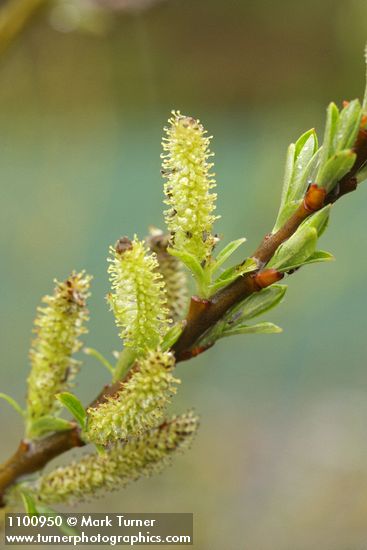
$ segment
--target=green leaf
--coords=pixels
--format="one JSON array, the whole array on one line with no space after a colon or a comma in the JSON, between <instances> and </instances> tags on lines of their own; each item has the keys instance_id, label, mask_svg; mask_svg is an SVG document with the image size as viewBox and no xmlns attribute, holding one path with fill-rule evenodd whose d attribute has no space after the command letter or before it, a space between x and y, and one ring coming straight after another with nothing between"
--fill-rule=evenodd
<instances>
[{"instance_id":1,"label":"green leaf","mask_svg":"<svg viewBox=\"0 0 367 550\"><path fill-rule=\"evenodd\" d=\"M324 251L318 250L320 251L315 251L313 255L308 258L304 263L303 265L315 263L325 262L334 261L335 257L330 253L326 251Z\"/></svg>"},{"instance_id":2,"label":"green leaf","mask_svg":"<svg viewBox=\"0 0 367 550\"><path fill-rule=\"evenodd\" d=\"M255 325L251 325L241 324L234 326L233 328L227 329L222 333L221 337L226 337L235 335L240 334L262 334L279 333L283 330L278 326L272 323L268 322L264 322Z\"/></svg>"},{"instance_id":3,"label":"green leaf","mask_svg":"<svg viewBox=\"0 0 367 550\"><path fill-rule=\"evenodd\" d=\"M316 229L313 227L300 227L288 240L279 247L271 260L266 267L277 269L281 271L286 271L304 264L307 259L315 252L318 237Z\"/></svg>"},{"instance_id":4,"label":"green leaf","mask_svg":"<svg viewBox=\"0 0 367 550\"><path fill-rule=\"evenodd\" d=\"M293 171L295 158L295 144L291 143L288 148L287 153L285 167L285 171L283 179L283 183L282 190L281 199L278 217L288 201L289 188L292 178Z\"/></svg>"},{"instance_id":5,"label":"green leaf","mask_svg":"<svg viewBox=\"0 0 367 550\"><path fill-rule=\"evenodd\" d=\"M209 287L211 294L226 286L231 283L239 277L257 269L258 265L256 261L252 258L247 258L245 262L237 266L231 267L224 271Z\"/></svg>"},{"instance_id":6,"label":"green leaf","mask_svg":"<svg viewBox=\"0 0 367 550\"><path fill-rule=\"evenodd\" d=\"M287 203L279 213L275 224L273 228L272 233L274 233L278 231L297 209L301 203L302 201L300 200L298 201L292 201Z\"/></svg>"},{"instance_id":7,"label":"green leaf","mask_svg":"<svg viewBox=\"0 0 367 550\"><path fill-rule=\"evenodd\" d=\"M324 188L328 192L330 192L340 179L347 173L348 173L353 166L357 155L351 149L346 149L335 154L326 162L323 168L319 173L318 181L317 182L319 186Z\"/></svg>"},{"instance_id":8,"label":"green leaf","mask_svg":"<svg viewBox=\"0 0 367 550\"><path fill-rule=\"evenodd\" d=\"M186 324L186 320L184 320L177 323L170 328L167 332L163 338L161 345L161 347L162 351L166 351L170 349L176 342L182 333L183 329Z\"/></svg>"},{"instance_id":9,"label":"green leaf","mask_svg":"<svg viewBox=\"0 0 367 550\"><path fill-rule=\"evenodd\" d=\"M0 399L2 399L6 401L11 407L23 417L25 417L26 412L25 412L17 402L15 399L4 393L0 393Z\"/></svg>"},{"instance_id":10,"label":"green leaf","mask_svg":"<svg viewBox=\"0 0 367 550\"><path fill-rule=\"evenodd\" d=\"M199 280L204 278L204 271L202 267L196 257L189 253L188 252L178 251L172 248L167 248L167 252L181 260L182 262L193 274Z\"/></svg>"},{"instance_id":11,"label":"green leaf","mask_svg":"<svg viewBox=\"0 0 367 550\"><path fill-rule=\"evenodd\" d=\"M317 135L314 128L312 128L300 136L295 145L295 158L297 159L305 148L306 143L309 142L310 138L312 138L314 145L312 150L312 154L317 151L318 145Z\"/></svg>"},{"instance_id":12,"label":"green leaf","mask_svg":"<svg viewBox=\"0 0 367 550\"><path fill-rule=\"evenodd\" d=\"M28 432L31 438L35 438L40 437L48 433L52 432L67 431L73 428L73 425L69 421L59 418L48 415L45 415L36 420L35 420L30 423Z\"/></svg>"},{"instance_id":13,"label":"green leaf","mask_svg":"<svg viewBox=\"0 0 367 550\"><path fill-rule=\"evenodd\" d=\"M211 268L212 273L216 271L238 248L241 245L245 242L246 242L246 238L239 238L241 239L234 240L225 246L223 250L219 252L215 260L214 261L212 269Z\"/></svg>"},{"instance_id":14,"label":"green leaf","mask_svg":"<svg viewBox=\"0 0 367 550\"><path fill-rule=\"evenodd\" d=\"M315 228L319 238L323 234L328 224L331 207L331 205L328 205L323 208L310 216L301 224L300 228L311 227Z\"/></svg>"},{"instance_id":15,"label":"green leaf","mask_svg":"<svg viewBox=\"0 0 367 550\"><path fill-rule=\"evenodd\" d=\"M20 485L19 489L20 493L26 513L31 516L35 516L39 515L39 513L37 509L35 501L32 495L22 487Z\"/></svg>"},{"instance_id":16,"label":"green leaf","mask_svg":"<svg viewBox=\"0 0 367 550\"><path fill-rule=\"evenodd\" d=\"M282 190L281 197L280 205L276 225L279 218L285 206L288 201L288 197L289 187L291 182L295 158L295 144L291 143L288 148L286 158L285 169L284 173Z\"/></svg>"},{"instance_id":17,"label":"green leaf","mask_svg":"<svg viewBox=\"0 0 367 550\"><path fill-rule=\"evenodd\" d=\"M57 526L60 532L66 535L71 536L76 536L80 534L78 530L72 527L68 526L66 521L64 521L64 516L58 512L47 506L46 505L37 503L37 506L38 514L45 515L53 517L60 516L60 514L63 518L63 521L61 525L62 526Z\"/></svg>"},{"instance_id":18,"label":"green leaf","mask_svg":"<svg viewBox=\"0 0 367 550\"><path fill-rule=\"evenodd\" d=\"M314 129L307 131L300 139L303 143L295 162L288 199L294 201L302 198L307 187L307 181L305 181L305 174L314 156L318 146L318 140ZM297 143L296 145L296 152L297 150Z\"/></svg>"},{"instance_id":19,"label":"green leaf","mask_svg":"<svg viewBox=\"0 0 367 550\"><path fill-rule=\"evenodd\" d=\"M346 149L351 148L354 144L357 137L361 119L362 111L360 103L358 99L352 101L345 107L341 111L334 139L334 150L337 152Z\"/></svg>"},{"instance_id":20,"label":"green leaf","mask_svg":"<svg viewBox=\"0 0 367 550\"><path fill-rule=\"evenodd\" d=\"M83 349L83 352L87 355L95 357L107 370L113 374L114 372L114 368L112 364L97 350L93 348L89 348L87 347Z\"/></svg>"},{"instance_id":21,"label":"green leaf","mask_svg":"<svg viewBox=\"0 0 367 550\"><path fill-rule=\"evenodd\" d=\"M334 153L334 149L333 145L339 119L339 111L336 105L333 102L328 105L324 136L318 176L316 177L318 182L320 178L320 173L328 160Z\"/></svg>"},{"instance_id":22,"label":"green leaf","mask_svg":"<svg viewBox=\"0 0 367 550\"><path fill-rule=\"evenodd\" d=\"M335 259L333 255L327 252L321 251L315 251L310 257L301 262L300 261L296 263L288 265L287 266L286 268L282 268L281 271L285 271L295 269L308 264L326 262L330 261L334 261Z\"/></svg>"},{"instance_id":23,"label":"green leaf","mask_svg":"<svg viewBox=\"0 0 367 550\"><path fill-rule=\"evenodd\" d=\"M85 409L80 401L75 395L68 392L64 392L56 395L56 397L73 416L80 425L82 429L85 429L86 423L86 419L87 417Z\"/></svg>"},{"instance_id":24,"label":"green leaf","mask_svg":"<svg viewBox=\"0 0 367 550\"><path fill-rule=\"evenodd\" d=\"M258 292L254 293L232 309L226 317L227 321L227 325L233 323L233 319L236 322L248 320L263 314L275 307L280 303L284 296L287 289L286 285L274 284Z\"/></svg>"}]
</instances>

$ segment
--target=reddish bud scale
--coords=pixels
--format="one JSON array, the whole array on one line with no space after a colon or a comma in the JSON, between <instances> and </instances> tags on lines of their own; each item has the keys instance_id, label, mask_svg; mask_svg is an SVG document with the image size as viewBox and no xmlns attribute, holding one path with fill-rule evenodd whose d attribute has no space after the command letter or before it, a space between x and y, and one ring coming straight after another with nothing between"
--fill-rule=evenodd
<instances>
[{"instance_id":1,"label":"reddish bud scale","mask_svg":"<svg viewBox=\"0 0 367 550\"><path fill-rule=\"evenodd\" d=\"M314 212L319 210L323 207L327 192L324 188L320 187L316 184L311 184L305 196L303 203L306 210L310 212Z\"/></svg>"},{"instance_id":2,"label":"reddish bud scale","mask_svg":"<svg viewBox=\"0 0 367 550\"><path fill-rule=\"evenodd\" d=\"M255 286L260 290L269 286L280 280L284 277L284 273L282 273L275 269L267 269L258 273L254 277Z\"/></svg>"}]
</instances>

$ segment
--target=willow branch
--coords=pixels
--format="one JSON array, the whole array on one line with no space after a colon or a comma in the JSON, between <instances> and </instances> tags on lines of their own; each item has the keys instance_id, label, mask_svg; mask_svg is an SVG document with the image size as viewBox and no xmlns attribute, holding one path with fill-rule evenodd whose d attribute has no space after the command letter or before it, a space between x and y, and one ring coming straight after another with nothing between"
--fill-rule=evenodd
<instances>
[{"instance_id":1,"label":"willow branch","mask_svg":"<svg viewBox=\"0 0 367 550\"><path fill-rule=\"evenodd\" d=\"M303 201L296 211L276 233L266 235L252 256L256 260L258 267L256 271L238 278L232 283L217 293L209 300L201 300L196 297L192 297L185 329L173 348L177 362L185 360L193 357L203 350L195 347L196 342L208 330L232 307L240 302L253 293L272 284L283 277L282 273L273 269L267 269L266 266L280 245L292 236L303 221L309 216L320 209L326 204L333 203L346 194L356 189L357 185L356 174L361 167L367 160L367 131L360 130L354 149L357 155L355 163L351 171L339 182L334 190L327 195L323 189L314 184L310 186L306 193ZM79 429L75 426L72 430L50 435L39 441L29 442L22 441L14 454L0 469L0 506L4 504L3 499L5 491L16 481L21 477L40 470L52 459L73 448L85 445L80 435ZM91 405L95 405L121 390L121 386L138 366L134 365L130 371L124 381L118 381L111 385L106 386Z\"/></svg>"}]
</instances>

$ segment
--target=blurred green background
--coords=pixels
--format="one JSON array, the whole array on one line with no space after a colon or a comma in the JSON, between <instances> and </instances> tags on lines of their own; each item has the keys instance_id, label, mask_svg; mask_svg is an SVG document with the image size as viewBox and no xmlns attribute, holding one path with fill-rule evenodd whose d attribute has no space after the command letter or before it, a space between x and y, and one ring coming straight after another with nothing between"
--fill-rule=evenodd
<instances>
[{"instance_id":1,"label":"blurred green background","mask_svg":"<svg viewBox=\"0 0 367 550\"><path fill-rule=\"evenodd\" d=\"M108 288L105 260L109 244L124 234L145 236L148 224L162 225L162 183L160 175L160 139L171 108L200 118L213 136L219 197L217 230L228 240L246 235L249 253L273 224L278 205L285 152L288 143L312 125L322 132L326 102L361 97L364 85L363 49L367 36L366 0L268 1L169 0L138 10L97 11L85 2L59 2L33 19L0 58L1 282L1 390L23 401L28 368L27 355L35 309L42 295L52 290L52 279L65 277L73 269L85 269L94 275L90 330L86 342L108 355L120 346L116 329L104 298ZM126 489L80 506L78 511L149 512L195 512L195 548L213 550L309 550L316 547L331 550L358 550L367 547L367 451L366 224L367 187L337 203L322 246L336 255L337 263L307 267L290 279L286 301L266 318L284 327L282 335L243 336L224 341L195 360L178 366L178 375L184 380L173 408L180 412L193 405L203 418L200 433L192 449L160 476L142 480ZM1 459L6 459L23 433L18 417L4 404L0 403ZM80 375L77 393L86 403L106 380L106 373L89 357Z\"/></svg>"}]
</instances>

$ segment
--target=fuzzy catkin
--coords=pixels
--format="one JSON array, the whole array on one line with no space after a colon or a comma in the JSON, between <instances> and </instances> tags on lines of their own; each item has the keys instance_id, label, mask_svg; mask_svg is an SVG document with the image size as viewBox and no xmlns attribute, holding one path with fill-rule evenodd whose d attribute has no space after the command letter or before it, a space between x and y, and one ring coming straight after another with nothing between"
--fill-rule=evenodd
<instances>
[{"instance_id":1,"label":"fuzzy catkin","mask_svg":"<svg viewBox=\"0 0 367 550\"><path fill-rule=\"evenodd\" d=\"M119 442L111 446L102 454L90 454L85 456L79 461L57 469L41 477L34 488L34 492L39 500L48 504L74 502L85 499L101 490L112 490L120 488L137 479L160 471L169 463L173 453L189 447L198 428L198 419L192 412L175 417L165 422L159 427L147 432L139 438L132 439L125 443Z\"/></svg>"},{"instance_id":2,"label":"fuzzy catkin","mask_svg":"<svg viewBox=\"0 0 367 550\"><path fill-rule=\"evenodd\" d=\"M145 358L140 360L127 382L123 383L120 392L108 398L106 402L94 408L88 408L88 428L86 434L87 439L98 444L105 445L113 441L126 438L131 435L136 435L147 429L156 426L161 419L166 408L170 401L171 395L176 393L176 385L181 382L173 376L172 371L175 364L173 354L166 352L155 351L157 352L149 352Z\"/></svg>"},{"instance_id":3,"label":"fuzzy catkin","mask_svg":"<svg viewBox=\"0 0 367 550\"><path fill-rule=\"evenodd\" d=\"M212 227L216 217L213 213L215 209L216 194L210 192L215 185L214 175L210 171L213 165L207 160L214 154L209 151L210 137L206 137L206 132L199 120L182 115L178 112L173 112L162 143L164 152L162 156L162 174L167 180L164 187L166 197L165 202L169 207L165 214L166 223L171 235L170 246L178 252L184 251L194 255L199 262L205 262L210 256L216 240L212 233Z\"/></svg>"},{"instance_id":4,"label":"fuzzy catkin","mask_svg":"<svg viewBox=\"0 0 367 550\"><path fill-rule=\"evenodd\" d=\"M108 300L114 313L116 323L121 329L120 337L124 339L124 345L133 349L138 356L150 349L156 349L169 324L164 283L162 275L158 271L158 262L155 254L150 252L145 244L135 237L132 242L126 238L120 239L115 247L110 248L111 256L109 260L110 264L108 269L112 288L112 293L108 296Z\"/></svg>"},{"instance_id":5,"label":"fuzzy catkin","mask_svg":"<svg viewBox=\"0 0 367 550\"><path fill-rule=\"evenodd\" d=\"M167 306L169 310L169 315L172 320L176 322L185 317L188 304L188 296L187 277L182 264L178 259L167 252L167 248L169 243L169 236L164 234L158 230L153 230L151 235L147 239L148 245L151 250L156 253L159 266L159 271L162 275L165 283Z\"/></svg>"},{"instance_id":6,"label":"fuzzy catkin","mask_svg":"<svg viewBox=\"0 0 367 550\"><path fill-rule=\"evenodd\" d=\"M42 299L45 305L38 308L38 315L35 321L35 328L36 336L32 343L30 352L31 371L28 380L27 411L29 420L34 420L54 412L59 407L54 395L68 387L76 372L79 363L71 356L78 351L82 345L79 337L88 331L83 324L88 320L88 312L86 308L86 301L88 297L91 277L82 272L78 273L73 272L65 282L57 282L52 296L46 296Z\"/></svg>"}]
</instances>

